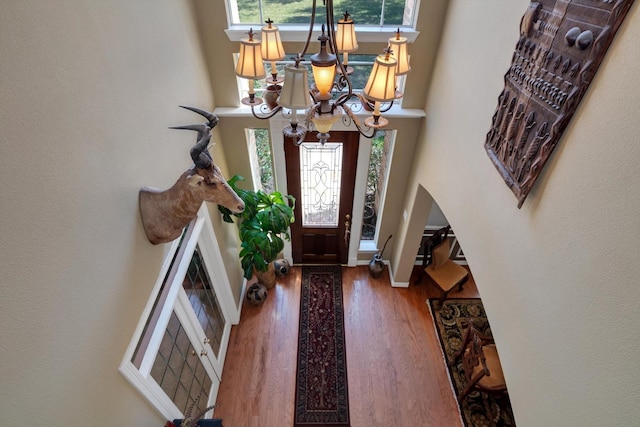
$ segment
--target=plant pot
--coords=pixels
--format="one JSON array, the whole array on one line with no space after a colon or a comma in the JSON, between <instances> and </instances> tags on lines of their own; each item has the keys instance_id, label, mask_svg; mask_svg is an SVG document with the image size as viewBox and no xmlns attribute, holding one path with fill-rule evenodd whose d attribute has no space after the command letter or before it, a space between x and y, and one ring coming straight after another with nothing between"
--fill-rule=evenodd
<instances>
[{"instance_id":1,"label":"plant pot","mask_svg":"<svg viewBox=\"0 0 640 427\"><path fill-rule=\"evenodd\" d=\"M276 108L278 105L277 100L280 94L281 86L277 85L269 85L266 89L263 94L263 99L268 106L272 109Z\"/></svg>"},{"instance_id":2,"label":"plant pot","mask_svg":"<svg viewBox=\"0 0 640 427\"><path fill-rule=\"evenodd\" d=\"M265 288L270 289L276 286L276 279L274 263L272 262L268 264L268 268L266 272L262 272L254 269L254 273L258 280L258 282L265 286Z\"/></svg>"}]
</instances>

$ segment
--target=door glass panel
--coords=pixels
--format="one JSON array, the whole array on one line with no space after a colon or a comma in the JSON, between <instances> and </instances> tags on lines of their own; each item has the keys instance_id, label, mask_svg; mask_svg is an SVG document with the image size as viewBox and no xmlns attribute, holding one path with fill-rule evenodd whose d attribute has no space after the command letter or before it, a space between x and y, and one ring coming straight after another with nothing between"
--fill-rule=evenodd
<instances>
[{"instance_id":1,"label":"door glass panel","mask_svg":"<svg viewBox=\"0 0 640 427\"><path fill-rule=\"evenodd\" d=\"M340 187L342 171L342 160L343 144L339 142L328 142L322 145L318 142L306 142L300 146L300 161L302 225L314 227L334 227L338 226L339 215Z\"/></svg>"},{"instance_id":2,"label":"door glass panel","mask_svg":"<svg viewBox=\"0 0 640 427\"><path fill-rule=\"evenodd\" d=\"M217 297L214 291L201 256L200 249L196 246L193 256L183 283L183 287L193 309L209 343L215 354L216 359L218 357L224 330L226 322Z\"/></svg>"},{"instance_id":3,"label":"door glass panel","mask_svg":"<svg viewBox=\"0 0 640 427\"><path fill-rule=\"evenodd\" d=\"M151 376L173 402L183 413L200 397L193 413L199 413L207 406L209 392L212 386L212 382L205 369L199 355L195 351L175 312L172 313L151 371Z\"/></svg>"}]
</instances>

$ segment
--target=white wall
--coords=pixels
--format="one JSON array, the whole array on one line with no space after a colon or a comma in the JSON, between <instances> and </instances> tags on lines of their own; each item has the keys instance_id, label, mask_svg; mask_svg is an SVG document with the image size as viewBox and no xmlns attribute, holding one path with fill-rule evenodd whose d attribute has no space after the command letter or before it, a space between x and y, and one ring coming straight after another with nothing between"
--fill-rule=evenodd
<instances>
[{"instance_id":1,"label":"white wall","mask_svg":"<svg viewBox=\"0 0 640 427\"><path fill-rule=\"evenodd\" d=\"M0 291L0 414L2 425L135 426L164 426L164 421L118 372L118 367L161 266L166 245L152 246L145 238L138 213L138 189L144 185L168 188L192 162L187 152L195 140L195 132L169 130L167 126L202 122L201 118L177 107L182 104L214 108L206 66L203 61L189 1L3 1L0 7L0 256L2 268Z\"/></svg>"},{"instance_id":2,"label":"white wall","mask_svg":"<svg viewBox=\"0 0 640 427\"><path fill-rule=\"evenodd\" d=\"M410 211L417 184L425 186L454 228L478 284L498 345L518 426L621 426L640 425L640 372L638 368L640 312L639 264L640 248L640 166L640 122L637 117L640 110L640 6L636 1L582 103L522 209L486 155L483 145L518 35L519 21L529 2L525 1L452 0L427 105L427 118L421 135L406 205Z\"/></svg>"}]
</instances>

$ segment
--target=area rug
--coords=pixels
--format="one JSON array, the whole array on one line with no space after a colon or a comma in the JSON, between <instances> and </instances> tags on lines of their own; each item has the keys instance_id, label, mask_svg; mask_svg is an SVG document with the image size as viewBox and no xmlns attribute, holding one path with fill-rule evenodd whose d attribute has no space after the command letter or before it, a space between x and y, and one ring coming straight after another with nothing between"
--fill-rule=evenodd
<instances>
[{"instance_id":1,"label":"area rug","mask_svg":"<svg viewBox=\"0 0 640 427\"><path fill-rule=\"evenodd\" d=\"M341 266L303 266L301 296L295 402L294 427L346 427L350 426L349 419L344 322L344 310L342 297Z\"/></svg>"},{"instance_id":2,"label":"area rug","mask_svg":"<svg viewBox=\"0 0 640 427\"><path fill-rule=\"evenodd\" d=\"M466 322L472 321L487 335L492 336L490 326L480 299L447 299L442 303L438 300L428 300L429 304L450 376L457 399L466 382L460 358L454 365L450 364L462 343ZM514 418L509 400L507 395L500 397L485 393L474 391L466 396L459 404L463 420L466 426L471 427L479 426L500 427L515 426Z\"/></svg>"}]
</instances>

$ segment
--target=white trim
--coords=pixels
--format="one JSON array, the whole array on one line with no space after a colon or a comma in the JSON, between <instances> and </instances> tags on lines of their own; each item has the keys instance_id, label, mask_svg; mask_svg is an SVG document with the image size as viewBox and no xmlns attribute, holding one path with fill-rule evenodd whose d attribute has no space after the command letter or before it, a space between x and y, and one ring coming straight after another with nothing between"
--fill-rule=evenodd
<instances>
[{"instance_id":1,"label":"white trim","mask_svg":"<svg viewBox=\"0 0 640 427\"><path fill-rule=\"evenodd\" d=\"M356 24L356 31L358 43L382 43L386 44L390 38L394 36L398 26L385 26L381 27L377 26L359 25ZM278 25L282 42L306 42L309 29L309 25L282 24ZM257 24L252 25L242 24L235 24L224 30L230 42L238 42L247 37L247 33L250 29L259 34L261 26ZM420 33L412 28L407 26L399 26L401 30L401 35L407 38L409 43L413 43ZM316 26L310 41L315 42L321 33L320 26ZM310 53L308 55L315 53L310 43Z\"/></svg>"},{"instance_id":2,"label":"white trim","mask_svg":"<svg viewBox=\"0 0 640 427\"><path fill-rule=\"evenodd\" d=\"M274 172L274 183L276 191L284 195L288 195L286 168L284 144L285 144L284 136L281 129L289 123L281 115L277 115L268 120L268 127L270 135L271 150ZM291 264L293 264L292 253L292 248L290 240L284 239L283 257ZM249 115L251 115L251 109L247 107ZM301 202L296 200L296 207ZM246 280L244 285L246 287Z\"/></svg>"},{"instance_id":3,"label":"white trim","mask_svg":"<svg viewBox=\"0 0 640 427\"><path fill-rule=\"evenodd\" d=\"M421 109L409 109L403 108L395 103L390 109L382 114L385 118L390 118L419 119L426 117L425 111ZM238 107L218 107L214 109L214 113L219 117L240 118L253 118L251 107L243 105ZM281 114L276 114L273 118L269 119L270 128L273 129L274 123L280 123L284 126L288 123L288 119L281 116ZM364 109L353 114L360 119L364 119L372 114ZM280 127L271 132L272 142L275 146L274 136L280 134L282 127ZM334 129L338 129L340 121L334 124ZM351 130L349 127L345 129Z\"/></svg>"},{"instance_id":4,"label":"white trim","mask_svg":"<svg viewBox=\"0 0 640 427\"><path fill-rule=\"evenodd\" d=\"M363 253L367 252L375 254L377 251L378 253L378 248L375 240L360 240L359 245L359 252Z\"/></svg>"},{"instance_id":5,"label":"white trim","mask_svg":"<svg viewBox=\"0 0 640 427\"><path fill-rule=\"evenodd\" d=\"M410 284L410 282L399 282L395 280L389 261L385 261L385 264L388 266L390 281L392 287L403 288L408 288Z\"/></svg>"},{"instance_id":6,"label":"white trim","mask_svg":"<svg viewBox=\"0 0 640 427\"><path fill-rule=\"evenodd\" d=\"M248 283L247 279L243 277L243 282L241 286L240 296L239 300L239 304L237 308L239 317L241 316L242 306L243 308L243 302L245 298ZM239 323L233 323L236 325Z\"/></svg>"},{"instance_id":7,"label":"white trim","mask_svg":"<svg viewBox=\"0 0 640 427\"><path fill-rule=\"evenodd\" d=\"M363 215L365 200L364 202L366 188L368 171L371 149L371 139L365 137L360 135L354 187L354 192L351 217L352 215L350 238L348 257L348 266L355 266L357 263L358 254L360 243L362 227Z\"/></svg>"},{"instance_id":8,"label":"white trim","mask_svg":"<svg viewBox=\"0 0 640 427\"><path fill-rule=\"evenodd\" d=\"M198 243L202 253L208 255L203 257L208 271L210 275L215 288L216 294L228 320L235 324L239 323L240 317L240 313L235 303L235 299L231 290L231 284L225 268L225 264L217 240L213 226L207 207L203 204L198 214L204 218L205 226L203 230L204 236L200 235Z\"/></svg>"}]
</instances>

